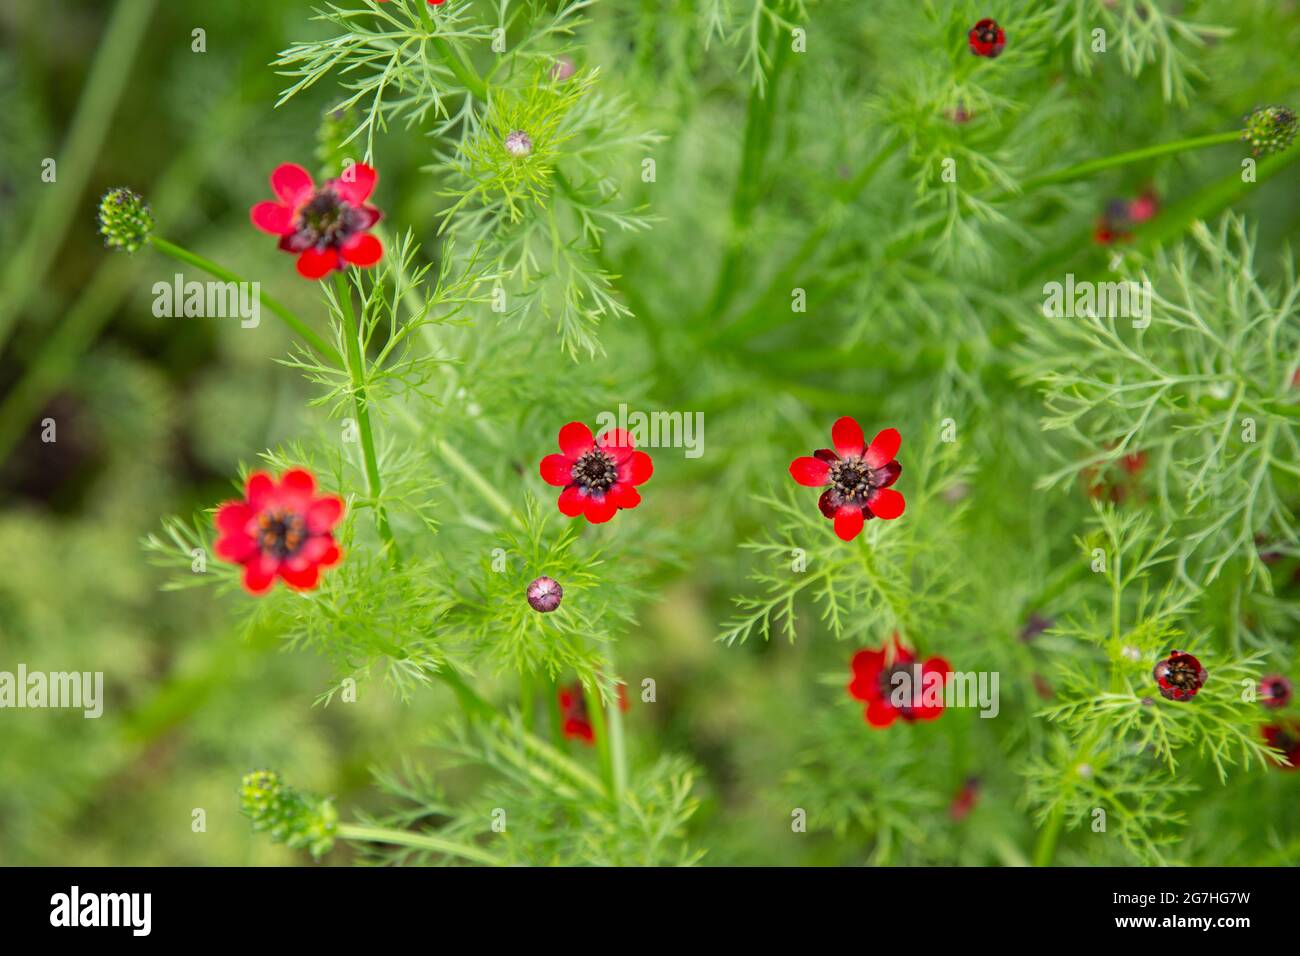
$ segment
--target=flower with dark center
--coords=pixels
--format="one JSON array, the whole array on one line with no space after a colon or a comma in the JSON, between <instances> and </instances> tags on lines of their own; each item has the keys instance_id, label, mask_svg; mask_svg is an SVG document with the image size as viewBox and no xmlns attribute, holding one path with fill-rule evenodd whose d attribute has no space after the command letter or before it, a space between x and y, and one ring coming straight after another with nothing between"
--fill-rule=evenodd
<instances>
[{"instance_id":1,"label":"flower with dark center","mask_svg":"<svg viewBox=\"0 0 1300 956\"><path fill-rule=\"evenodd\" d=\"M558 500L559 510L568 517L585 516L591 523L603 523L613 517L618 510L635 508L642 500L635 486L642 484L653 475L653 462L648 454L636 450L632 436L624 430L612 429L605 432L596 441L587 425L571 421L559 431L560 454L547 455L540 463L540 474L547 483L564 489Z\"/></svg>"},{"instance_id":2,"label":"flower with dark center","mask_svg":"<svg viewBox=\"0 0 1300 956\"><path fill-rule=\"evenodd\" d=\"M1004 31L994 19L985 18L977 22L970 30L968 36L968 43L971 50L975 55L990 58L996 58L1003 50L1006 44L1006 39Z\"/></svg>"},{"instance_id":3,"label":"flower with dark center","mask_svg":"<svg viewBox=\"0 0 1300 956\"><path fill-rule=\"evenodd\" d=\"M799 484L810 487L828 487L819 500L819 506L824 516L834 521L835 534L847 542L859 534L865 521L874 517L893 519L901 515L906 507L903 496L891 488L901 472L901 465L894 459L901 441L900 433L892 428L879 431L869 447L865 445L862 429L852 417L841 417L832 427L832 439L836 450L820 449L810 456L796 458L790 466L790 474Z\"/></svg>"},{"instance_id":4,"label":"flower with dark center","mask_svg":"<svg viewBox=\"0 0 1300 956\"><path fill-rule=\"evenodd\" d=\"M525 131L516 129L510 132L504 140L505 149L514 157L519 158L526 157L532 152L533 144L531 139Z\"/></svg>"},{"instance_id":5,"label":"flower with dark center","mask_svg":"<svg viewBox=\"0 0 1300 956\"><path fill-rule=\"evenodd\" d=\"M1264 739L1270 747L1281 752L1287 763L1274 759L1280 769L1291 771L1300 768L1300 722L1288 721L1264 726L1262 732Z\"/></svg>"},{"instance_id":6,"label":"flower with dark center","mask_svg":"<svg viewBox=\"0 0 1300 956\"><path fill-rule=\"evenodd\" d=\"M155 221L148 205L141 197L128 188L120 187L110 190L102 197L98 212L99 230L105 241L105 245L112 249L121 249L133 254L147 242L155 226Z\"/></svg>"},{"instance_id":7,"label":"flower with dark center","mask_svg":"<svg viewBox=\"0 0 1300 956\"><path fill-rule=\"evenodd\" d=\"M919 665L913 653L903 646L896 632L892 637L892 649L888 641L880 650L861 650L852 659L853 680L847 685L851 696L866 703L864 718L871 726L879 728L887 727L900 718L906 721L937 719L943 711L943 688L945 676L951 669L947 661L939 656L931 658ZM910 695L905 681L904 675L911 681ZM899 704L900 687L904 696Z\"/></svg>"},{"instance_id":8,"label":"flower with dark center","mask_svg":"<svg viewBox=\"0 0 1300 956\"><path fill-rule=\"evenodd\" d=\"M213 550L220 559L243 565L243 585L251 594L261 594L270 590L277 576L293 589L308 590L317 587L321 570L338 562L342 555L331 533L343 516L344 506L342 499L334 495L317 495L314 477L306 470L294 469L284 473L278 482L262 471L251 474L246 483L244 501L227 501L218 507L215 518L218 536Z\"/></svg>"},{"instance_id":9,"label":"flower with dark center","mask_svg":"<svg viewBox=\"0 0 1300 956\"><path fill-rule=\"evenodd\" d=\"M594 743L595 737L593 726L591 722L583 686L578 681L560 688L557 695L559 708L562 718L562 732L566 738L580 740L589 745ZM630 707L625 685L619 683L617 692L620 710L626 712Z\"/></svg>"},{"instance_id":10,"label":"flower with dark center","mask_svg":"<svg viewBox=\"0 0 1300 956\"><path fill-rule=\"evenodd\" d=\"M528 587L526 593L528 603L535 611L546 613L556 610L560 606L563 596L563 589L559 583L550 577L542 576L533 580Z\"/></svg>"},{"instance_id":11,"label":"flower with dark center","mask_svg":"<svg viewBox=\"0 0 1300 956\"><path fill-rule=\"evenodd\" d=\"M1260 107L1245 118L1245 127L1242 134L1242 139L1251 145L1253 156L1266 155L1283 151L1290 147L1296 136L1298 123L1296 113L1287 107L1277 106Z\"/></svg>"},{"instance_id":12,"label":"flower with dark center","mask_svg":"<svg viewBox=\"0 0 1300 956\"><path fill-rule=\"evenodd\" d=\"M1170 656L1157 663L1152 672L1161 694L1167 699L1177 701L1187 701L1197 694L1208 678L1208 673L1194 656L1172 649Z\"/></svg>"},{"instance_id":13,"label":"flower with dark center","mask_svg":"<svg viewBox=\"0 0 1300 956\"><path fill-rule=\"evenodd\" d=\"M349 264L364 267L373 266L382 256L382 244L369 230L381 217L381 212L366 202L377 183L377 173L370 166L358 163L346 167L342 175L316 188L307 170L293 164L281 164L271 175L272 188L279 200L259 202L250 211L251 222L260 230L280 237L279 248L298 255L297 269L306 278L318 279Z\"/></svg>"},{"instance_id":14,"label":"flower with dark center","mask_svg":"<svg viewBox=\"0 0 1300 956\"><path fill-rule=\"evenodd\" d=\"M1292 695L1292 684L1288 678L1281 674L1265 675L1261 680L1259 686L1259 696L1261 705L1267 708L1274 709L1283 707L1290 702Z\"/></svg>"}]
</instances>

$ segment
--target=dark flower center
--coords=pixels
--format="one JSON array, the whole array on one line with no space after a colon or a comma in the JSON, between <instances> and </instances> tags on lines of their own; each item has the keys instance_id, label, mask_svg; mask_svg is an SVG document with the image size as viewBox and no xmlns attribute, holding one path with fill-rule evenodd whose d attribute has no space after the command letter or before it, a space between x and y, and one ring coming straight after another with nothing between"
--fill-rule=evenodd
<instances>
[{"instance_id":1,"label":"dark flower center","mask_svg":"<svg viewBox=\"0 0 1300 956\"><path fill-rule=\"evenodd\" d=\"M598 449L592 449L582 455L572 468L572 481L590 492L603 493L617 481L617 467L613 457Z\"/></svg>"},{"instance_id":2,"label":"dark flower center","mask_svg":"<svg viewBox=\"0 0 1300 956\"><path fill-rule=\"evenodd\" d=\"M307 538L305 520L301 514L275 509L260 512L257 518L258 526L257 537L258 545L261 551L282 560L291 556L299 550Z\"/></svg>"},{"instance_id":3,"label":"dark flower center","mask_svg":"<svg viewBox=\"0 0 1300 956\"><path fill-rule=\"evenodd\" d=\"M360 227L360 217L357 209L340 198L332 189L326 188L315 193L310 200L299 209L297 214L295 239L302 248L313 246L321 249L340 245Z\"/></svg>"},{"instance_id":4,"label":"dark flower center","mask_svg":"<svg viewBox=\"0 0 1300 956\"><path fill-rule=\"evenodd\" d=\"M871 469L861 457L852 457L839 460L831 465L830 476L831 485L841 498L852 503L862 503L871 491L883 483L882 469Z\"/></svg>"},{"instance_id":5,"label":"dark flower center","mask_svg":"<svg viewBox=\"0 0 1300 956\"><path fill-rule=\"evenodd\" d=\"M886 703L893 707L905 718L910 718L915 708L920 702L921 689L918 685L918 673L913 662L899 662L881 672L879 679L879 690ZM906 691L905 702L900 706L895 703L895 693L900 690ZM896 674L906 674L908 679L895 682L894 678Z\"/></svg>"},{"instance_id":6,"label":"dark flower center","mask_svg":"<svg viewBox=\"0 0 1300 956\"><path fill-rule=\"evenodd\" d=\"M992 44L996 43L997 37L997 27L993 23L977 28L977 40L982 43L988 44Z\"/></svg>"},{"instance_id":7,"label":"dark flower center","mask_svg":"<svg viewBox=\"0 0 1300 956\"><path fill-rule=\"evenodd\" d=\"M1191 689L1198 689L1201 684L1198 668L1185 660L1175 660L1170 662L1165 673L1167 683L1184 690Z\"/></svg>"}]
</instances>

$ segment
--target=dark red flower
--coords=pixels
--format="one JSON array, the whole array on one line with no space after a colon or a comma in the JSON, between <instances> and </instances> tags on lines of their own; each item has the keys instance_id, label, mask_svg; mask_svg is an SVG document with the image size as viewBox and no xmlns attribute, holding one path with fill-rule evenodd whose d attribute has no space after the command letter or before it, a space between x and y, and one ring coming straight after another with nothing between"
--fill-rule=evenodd
<instances>
[{"instance_id":1,"label":"dark red flower","mask_svg":"<svg viewBox=\"0 0 1300 956\"><path fill-rule=\"evenodd\" d=\"M1291 721L1283 723L1266 725L1262 729L1263 738L1269 746L1282 752L1290 764L1285 764L1280 761L1275 761L1281 769L1291 771L1300 768L1300 723Z\"/></svg>"},{"instance_id":2,"label":"dark red flower","mask_svg":"<svg viewBox=\"0 0 1300 956\"><path fill-rule=\"evenodd\" d=\"M971 776L965 780L962 787L952 801L949 808L949 815L955 821L959 822L967 816L977 803L980 791L980 781L978 777Z\"/></svg>"},{"instance_id":3,"label":"dark red flower","mask_svg":"<svg viewBox=\"0 0 1300 956\"><path fill-rule=\"evenodd\" d=\"M1147 464L1147 455L1143 450L1123 455L1117 462L1118 473L1109 462L1105 466L1089 465L1080 472L1090 498L1104 498L1116 504L1121 503L1139 488L1139 479Z\"/></svg>"},{"instance_id":4,"label":"dark red flower","mask_svg":"<svg viewBox=\"0 0 1300 956\"><path fill-rule=\"evenodd\" d=\"M891 650L888 641L880 650L861 650L852 659L853 680L848 685L849 692L854 698L867 704L864 713L865 720L874 727L884 728L900 718L906 721L937 719L944 709L943 700L944 676L952 670L947 661L939 656L918 664L913 654L901 645L898 634L893 634ZM903 677L904 673L911 680L910 695ZM927 675L939 675L937 680Z\"/></svg>"},{"instance_id":5,"label":"dark red flower","mask_svg":"<svg viewBox=\"0 0 1300 956\"><path fill-rule=\"evenodd\" d=\"M849 542L859 534L865 521L871 518L894 519L903 513L906 504L903 496L891 488L901 472L901 466L895 459L901 440L899 432L891 428L880 431L867 448L860 425L851 417L842 417L833 424L832 437L835 450L819 449L813 455L795 459L788 470L799 484L810 487L828 487L819 500L819 507L826 518L833 519L836 535Z\"/></svg>"},{"instance_id":6,"label":"dark red flower","mask_svg":"<svg viewBox=\"0 0 1300 956\"><path fill-rule=\"evenodd\" d=\"M269 591L278 575L291 589L308 590L317 587L321 569L337 564L342 555L331 533L344 513L344 501L336 495L317 495L314 477L304 469L285 471L278 482L265 472L255 472L247 478L244 501L227 501L217 508L215 526L219 535L214 547L216 555L221 559L244 566L243 585L251 594L261 594Z\"/></svg>"},{"instance_id":7,"label":"dark red flower","mask_svg":"<svg viewBox=\"0 0 1300 956\"><path fill-rule=\"evenodd\" d=\"M329 180L317 189L308 171L299 166L286 163L277 167L269 180L279 202L261 201L250 210L251 221L260 230L280 237L279 249L298 254L297 269L306 278L319 279L350 264L362 267L374 265L382 256L382 244L369 230L381 217L380 211L366 203L377 181L377 173L370 166L360 163L349 166L341 177Z\"/></svg>"},{"instance_id":8,"label":"dark red flower","mask_svg":"<svg viewBox=\"0 0 1300 956\"><path fill-rule=\"evenodd\" d=\"M653 464L649 454L636 450L632 436L622 429L609 429L596 440L587 425L571 421L560 430L558 438L561 454L546 455L540 463L540 475L550 485L564 488L558 499L559 510L568 517L584 516L592 523L606 523L619 509L632 509L641 503L641 497L635 487L647 481L653 475Z\"/></svg>"},{"instance_id":9,"label":"dark red flower","mask_svg":"<svg viewBox=\"0 0 1300 956\"><path fill-rule=\"evenodd\" d=\"M989 58L996 58L1003 50L1006 44L1006 39L1004 31L993 19L985 18L977 22L970 30L968 36L968 41L971 51L976 55Z\"/></svg>"},{"instance_id":10,"label":"dark red flower","mask_svg":"<svg viewBox=\"0 0 1300 956\"><path fill-rule=\"evenodd\" d=\"M1153 674L1161 694L1167 699L1177 701L1189 700L1197 694L1208 678L1208 673L1194 656L1173 649L1168 657L1158 662L1153 669Z\"/></svg>"},{"instance_id":11,"label":"dark red flower","mask_svg":"<svg viewBox=\"0 0 1300 956\"><path fill-rule=\"evenodd\" d=\"M1284 707L1292 699L1292 684L1288 678L1281 674L1265 675L1261 680L1259 686L1260 704L1268 708L1273 709Z\"/></svg>"},{"instance_id":12,"label":"dark red flower","mask_svg":"<svg viewBox=\"0 0 1300 956\"><path fill-rule=\"evenodd\" d=\"M594 731L587 708L583 686L578 682L558 689L558 704L563 719L562 732L566 738L581 740L588 744L594 743ZM619 684L618 695L620 710L626 712L630 706L626 693L625 685Z\"/></svg>"}]
</instances>

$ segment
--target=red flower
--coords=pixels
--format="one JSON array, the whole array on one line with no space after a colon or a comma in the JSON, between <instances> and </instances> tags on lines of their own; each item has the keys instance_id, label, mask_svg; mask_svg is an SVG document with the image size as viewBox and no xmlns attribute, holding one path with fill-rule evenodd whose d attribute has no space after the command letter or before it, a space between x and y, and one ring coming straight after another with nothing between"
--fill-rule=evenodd
<instances>
[{"instance_id":1,"label":"red flower","mask_svg":"<svg viewBox=\"0 0 1300 956\"><path fill-rule=\"evenodd\" d=\"M562 731L566 738L581 740L588 744L594 743L594 732L587 709L584 691L581 683L576 682L558 690L558 703L563 720ZM618 694L620 710L626 712L630 706L624 685L620 684L618 688Z\"/></svg>"},{"instance_id":2,"label":"red flower","mask_svg":"<svg viewBox=\"0 0 1300 956\"><path fill-rule=\"evenodd\" d=\"M228 501L219 506L215 516L215 525L219 535L214 548L218 557L244 566L243 585L251 594L262 594L269 590L278 576L292 589L309 590L318 586L320 570L338 563L342 555L331 533L345 511L342 499L334 495L317 495L313 476L305 470L287 470L278 482L265 472L255 472L247 478L244 501Z\"/></svg>"},{"instance_id":3,"label":"red flower","mask_svg":"<svg viewBox=\"0 0 1300 956\"><path fill-rule=\"evenodd\" d=\"M606 523L618 510L635 508L642 500L635 487L652 477L653 465L650 455L636 450L631 434L621 429L607 430L595 441L590 429L583 423L569 422L559 431L558 441L562 454L547 455L540 463L540 474L548 484L565 488L558 498L559 510L568 517L583 515L592 523Z\"/></svg>"},{"instance_id":4,"label":"red flower","mask_svg":"<svg viewBox=\"0 0 1300 956\"><path fill-rule=\"evenodd\" d=\"M1080 471L1088 496L1092 498L1105 498L1116 504L1120 504L1140 487L1139 478L1147 464L1147 455L1143 450L1123 455L1117 462L1121 473L1117 474L1109 466L1089 465Z\"/></svg>"},{"instance_id":5,"label":"red flower","mask_svg":"<svg viewBox=\"0 0 1300 956\"><path fill-rule=\"evenodd\" d=\"M1177 701L1189 700L1197 694L1208 678L1208 673L1196 657L1176 650L1172 650L1169 657L1157 663L1152 672L1161 694L1167 699Z\"/></svg>"},{"instance_id":6,"label":"red flower","mask_svg":"<svg viewBox=\"0 0 1300 956\"><path fill-rule=\"evenodd\" d=\"M380 211L366 203L377 181L377 172L368 165L358 163L348 167L341 177L329 180L317 189L308 171L299 166L286 163L277 167L269 180L279 202L261 201L250 209L251 222L260 230L280 237L279 249L298 254L297 269L305 278L318 279L349 264L367 268L380 260L383 251L380 241L367 231L382 217Z\"/></svg>"},{"instance_id":7,"label":"red flower","mask_svg":"<svg viewBox=\"0 0 1300 956\"><path fill-rule=\"evenodd\" d=\"M1270 747L1281 751L1290 763L1286 764L1276 761L1281 769L1291 771L1300 768L1300 725L1293 721L1282 724L1275 724L1267 725L1262 728L1262 733L1265 740Z\"/></svg>"},{"instance_id":8,"label":"red flower","mask_svg":"<svg viewBox=\"0 0 1300 956\"><path fill-rule=\"evenodd\" d=\"M832 437L836 452L821 448L811 457L806 456L795 459L790 466L790 474L799 484L810 487L830 486L819 499L819 507L826 518L833 519L836 535L849 542L859 534L865 521L871 518L894 519L903 513L906 504L903 496L891 488L901 472L901 465L894 459L901 441L900 432L891 428L880 431L865 449L863 432L854 418L842 417L833 426Z\"/></svg>"},{"instance_id":9,"label":"red flower","mask_svg":"<svg viewBox=\"0 0 1300 956\"><path fill-rule=\"evenodd\" d=\"M974 54L984 57L995 58L1000 55L1006 44L1006 39L1004 31L993 19L985 18L977 22L970 30L968 36L969 47Z\"/></svg>"},{"instance_id":10,"label":"red flower","mask_svg":"<svg viewBox=\"0 0 1300 956\"><path fill-rule=\"evenodd\" d=\"M852 660L853 679L848 686L849 693L856 699L867 703L863 717L874 727L887 727L900 717L907 721L936 719L942 714L944 677L951 669L947 661L940 657L934 657L918 665L913 654L903 647L896 632L892 637L893 645L892 655L887 642L880 650L864 650L857 653ZM906 682L895 677L904 673L911 679L911 694L908 700ZM940 675L936 680L926 675Z\"/></svg>"},{"instance_id":11,"label":"red flower","mask_svg":"<svg viewBox=\"0 0 1300 956\"><path fill-rule=\"evenodd\" d=\"M962 787L952 801L949 808L949 815L955 821L959 822L967 816L977 803L980 791L980 781L978 777L972 776L965 780Z\"/></svg>"},{"instance_id":12,"label":"red flower","mask_svg":"<svg viewBox=\"0 0 1300 956\"><path fill-rule=\"evenodd\" d=\"M1265 675L1261 680L1259 686L1260 704L1266 708L1277 709L1285 706L1292 699L1292 684L1288 678L1281 674Z\"/></svg>"}]
</instances>

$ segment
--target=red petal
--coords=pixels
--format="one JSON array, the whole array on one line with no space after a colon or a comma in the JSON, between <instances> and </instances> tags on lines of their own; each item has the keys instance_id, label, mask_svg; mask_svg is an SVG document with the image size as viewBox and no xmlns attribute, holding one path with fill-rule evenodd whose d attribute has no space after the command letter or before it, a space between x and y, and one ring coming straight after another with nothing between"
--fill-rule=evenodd
<instances>
[{"instance_id":1,"label":"red petal","mask_svg":"<svg viewBox=\"0 0 1300 956\"><path fill-rule=\"evenodd\" d=\"M314 477L308 472L302 469L291 469L282 474L276 493L276 502L304 515L310 506L315 495L316 487Z\"/></svg>"},{"instance_id":2,"label":"red petal","mask_svg":"<svg viewBox=\"0 0 1300 956\"><path fill-rule=\"evenodd\" d=\"M851 505L843 505L836 513L834 524L835 533L843 540L851 541L861 532L864 522L863 514L860 507Z\"/></svg>"},{"instance_id":3,"label":"red petal","mask_svg":"<svg viewBox=\"0 0 1300 956\"><path fill-rule=\"evenodd\" d=\"M275 483L269 474L259 471L249 475L246 482L245 493L248 506L254 511L260 511L269 503L275 492Z\"/></svg>"},{"instance_id":4,"label":"red petal","mask_svg":"<svg viewBox=\"0 0 1300 956\"><path fill-rule=\"evenodd\" d=\"M290 587L300 590L308 590L313 589L319 584L320 568L315 564L309 564L302 568L298 569L292 567L288 564L282 563L279 569L279 575Z\"/></svg>"},{"instance_id":5,"label":"red petal","mask_svg":"<svg viewBox=\"0 0 1300 956\"><path fill-rule=\"evenodd\" d=\"M334 270L343 268L337 251L331 248L320 250L313 247L301 252L297 262L297 270L303 277L311 279L320 279Z\"/></svg>"},{"instance_id":6,"label":"red petal","mask_svg":"<svg viewBox=\"0 0 1300 956\"><path fill-rule=\"evenodd\" d=\"M290 163L279 165L272 173L270 179L272 188L278 198L288 206L295 208L303 202L315 190L311 175L303 167Z\"/></svg>"},{"instance_id":7,"label":"red petal","mask_svg":"<svg viewBox=\"0 0 1300 956\"><path fill-rule=\"evenodd\" d=\"M841 457L856 457L863 455L864 441L863 433L858 423L853 418L845 416L835 422L832 429L832 439L835 449Z\"/></svg>"},{"instance_id":8,"label":"red petal","mask_svg":"<svg viewBox=\"0 0 1300 956\"><path fill-rule=\"evenodd\" d=\"M264 593L270 589L274 581L279 562L272 556L263 554L244 565L243 585L248 592L255 595Z\"/></svg>"},{"instance_id":9,"label":"red petal","mask_svg":"<svg viewBox=\"0 0 1300 956\"><path fill-rule=\"evenodd\" d=\"M884 481L878 486L884 488L892 486L897 480L901 472L901 466L896 460L888 463L883 469L886 473Z\"/></svg>"},{"instance_id":10,"label":"red petal","mask_svg":"<svg viewBox=\"0 0 1300 956\"><path fill-rule=\"evenodd\" d=\"M561 454L551 454L544 457L540 463L540 474L546 483L553 486L567 486L572 479L573 461Z\"/></svg>"},{"instance_id":11,"label":"red petal","mask_svg":"<svg viewBox=\"0 0 1300 956\"><path fill-rule=\"evenodd\" d=\"M901 435L896 429L890 428L880 431L874 438L864 457L865 462L869 467L876 468L883 467L895 458L901 442Z\"/></svg>"},{"instance_id":12,"label":"red petal","mask_svg":"<svg viewBox=\"0 0 1300 956\"><path fill-rule=\"evenodd\" d=\"M377 179L377 172L371 167L363 163L356 163L344 168L341 176L329 183L338 197L355 206L362 206L373 192Z\"/></svg>"},{"instance_id":13,"label":"red petal","mask_svg":"<svg viewBox=\"0 0 1300 956\"><path fill-rule=\"evenodd\" d=\"M585 497L576 486L566 487L559 497L558 502L559 511L568 517L576 517L583 514Z\"/></svg>"},{"instance_id":14,"label":"red petal","mask_svg":"<svg viewBox=\"0 0 1300 956\"><path fill-rule=\"evenodd\" d=\"M611 496L607 494L599 497L587 496L584 502L584 514L588 521L594 524L607 522L618 512L618 506Z\"/></svg>"},{"instance_id":15,"label":"red petal","mask_svg":"<svg viewBox=\"0 0 1300 956\"><path fill-rule=\"evenodd\" d=\"M594 447L594 439L591 431L585 424L578 422L570 422L561 428L559 435L559 446L564 455L571 459L575 460Z\"/></svg>"},{"instance_id":16,"label":"red petal","mask_svg":"<svg viewBox=\"0 0 1300 956\"><path fill-rule=\"evenodd\" d=\"M635 446L635 442L627 431L615 428L603 432L597 441L598 447L612 455L617 463L627 459L632 453Z\"/></svg>"},{"instance_id":17,"label":"red petal","mask_svg":"<svg viewBox=\"0 0 1300 956\"><path fill-rule=\"evenodd\" d=\"M903 514L905 506L905 499L900 493L890 488L880 488L873 492L868 501L868 507L875 516L884 519L894 519Z\"/></svg>"},{"instance_id":18,"label":"red petal","mask_svg":"<svg viewBox=\"0 0 1300 956\"><path fill-rule=\"evenodd\" d=\"M347 262L360 267L369 267L381 260L383 253L382 245L378 238L369 233L359 233L348 240L342 247L340 251L342 258Z\"/></svg>"},{"instance_id":19,"label":"red petal","mask_svg":"<svg viewBox=\"0 0 1300 956\"><path fill-rule=\"evenodd\" d=\"M229 562L239 564L244 564L256 555L259 549L257 540L241 532L228 534L218 538L214 544L214 551L217 557Z\"/></svg>"},{"instance_id":20,"label":"red petal","mask_svg":"<svg viewBox=\"0 0 1300 956\"><path fill-rule=\"evenodd\" d=\"M245 535L248 523L254 516L255 512L245 502L231 501L219 506L214 519L214 526L222 535Z\"/></svg>"},{"instance_id":21,"label":"red petal","mask_svg":"<svg viewBox=\"0 0 1300 956\"><path fill-rule=\"evenodd\" d=\"M289 206L269 201L262 201L253 206L250 211L250 218L253 225L257 228L269 234L280 236L289 235L295 231L294 222L294 210Z\"/></svg>"},{"instance_id":22,"label":"red petal","mask_svg":"<svg viewBox=\"0 0 1300 956\"><path fill-rule=\"evenodd\" d=\"M887 703L884 699L879 698L871 701L865 709L864 716L867 722L874 727L882 728L891 725L899 716L898 711Z\"/></svg>"},{"instance_id":23,"label":"red petal","mask_svg":"<svg viewBox=\"0 0 1300 956\"><path fill-rule=\"evenodd\" d=\"M856 675L874 677L878 675L883 666L885 658L884 650L868 650L857 651L851 662L852 669Z\"/></svg>"},{"instance_id":24,"label":"red petal","mask_svg":"<svg viewBox=\"0 0 1300 956\"><path fill-rule=\"evenodd\" d=\"M606 494L607 498L613 502L618 509L632 509L641 503L641 496L632 485L619 482L612 485Z\"/></svg>"},{"instance_id":25,"label":"red petal","mask_svg":"<svg viewBox=\"0 0 1300 956\"><path fill-rule=\"evenodd\" d=\"M635 451L624 461L618 465L617 474L619 483L638 485L648 480L653 475L653 462L649 455L640 451Z\"/></svg>"},{"instance_id":26,"label":"red petal","mask_svg":"<svg viewBox=\"0 0 1300 956\"><path fill-rule=\"evenodd\" d=\"M791 476L801 485L809 487L820 487L825 485L829 482L830 466L824 461L815 457L801 456L793 461L789 468Z\"/></svg>"},{"instance_id":27,"label":"red petal","mask_svg":"<svg viewBox=\"0 0 1300 956\"><path fill-rule=\"evenodd\" d=\"M306 524L308 532L315 535L324 534L332 530L341 519L344 509L344 503L342 499L336 496L323 496L313 501L309 506L306 513Z\"/></svg>"}]
</instances>

